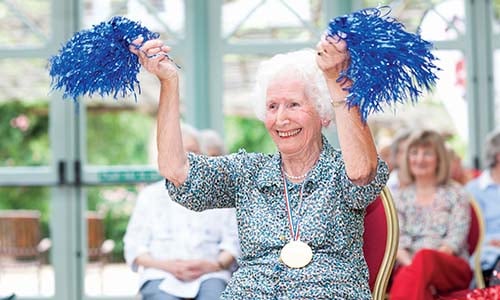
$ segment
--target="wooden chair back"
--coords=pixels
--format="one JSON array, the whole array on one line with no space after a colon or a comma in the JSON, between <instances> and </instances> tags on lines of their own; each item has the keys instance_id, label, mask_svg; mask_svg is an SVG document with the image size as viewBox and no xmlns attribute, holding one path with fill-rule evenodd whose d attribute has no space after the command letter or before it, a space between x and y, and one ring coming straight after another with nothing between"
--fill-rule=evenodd
<instances>
[{"instance_id":1,"label":"wooden chair back","mask_svg":"<svg viewBox=\"0 0 500 300\"><path fill-rule=\"evenodd\" d=\"M0 212L0 256L8 256L17 259L26 259L31 257L35 257L39 256L38 245L41 239L40 230L40 212L32 210L5 210Z\"/></svg>"},{"instance_id":2,"label":"wooden chair back","mask_svg":"<svg viewBox=\"0 0 500 300\"><path fill-rule=\"evenodd\" d=\"M87 232L88 254L88 258L91 262L99 259L101 255L101 247L105 239L104 225L103 220L103 216L96 212L92 211L88 211L86 215L87 221Z\"/></svg>"}]
</instances>

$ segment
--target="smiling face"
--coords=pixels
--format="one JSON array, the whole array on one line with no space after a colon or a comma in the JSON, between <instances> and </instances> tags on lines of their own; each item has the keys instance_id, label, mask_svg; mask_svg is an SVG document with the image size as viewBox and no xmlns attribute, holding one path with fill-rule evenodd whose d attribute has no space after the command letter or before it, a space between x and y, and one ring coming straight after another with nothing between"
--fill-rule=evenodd
<instances>
[{"instance_id":1,"label":"smiling face","mask_svg":"<svg viewBox=\"0 0 500 300\"><path fill-rule=\"evenodd\" d=\"M408 159L410 172L412 173L415 178L435 178L437 175L438 160L438 156L436 151L433 146L429 145L417 145L409 148L408 151Z\"/></svg>"},{"instance_id":2,"label":"smiling face","mask_svg":"<svg viewBox=\"0 0 500 300\"><path fill-rule=\"evenodd\" d=\"M264 123L271 137L277 146L278 150L284 155L294 155L302 153L306 155L310 152L321 148L322 139L321 134L322 123L319 115L313 103L307 97L305 91L305 85L303 81L289 76L283 75L270 82L267 90L266 101L266 110Z\"/></svg>"}]
</instances>

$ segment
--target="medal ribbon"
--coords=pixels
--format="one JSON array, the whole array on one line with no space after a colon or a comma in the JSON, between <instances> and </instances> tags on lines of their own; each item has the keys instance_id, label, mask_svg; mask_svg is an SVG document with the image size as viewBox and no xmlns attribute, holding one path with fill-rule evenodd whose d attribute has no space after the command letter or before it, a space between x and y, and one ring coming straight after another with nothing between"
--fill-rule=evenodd
<instances>
[{"instance_id":1,"label":"medal ribbon","mask_svg":"<svg viewBox=\"0 0 500 300\"><path fill-rule=\"evenodd\" d=\"M288 195L288 190L286 181L285 176L282 176L284 185L284 197L285 201L288 220L291 237L292 237L293 241L295 241L299 240L300 234L300 221L299 216L297 216L296 223L293 222L292 210L290 206L290 203ZM299 194L299 206L297 215L300 215L302 204L302 198L304 185L305 179L301 186Z\"/></svg>"}]
</instances>

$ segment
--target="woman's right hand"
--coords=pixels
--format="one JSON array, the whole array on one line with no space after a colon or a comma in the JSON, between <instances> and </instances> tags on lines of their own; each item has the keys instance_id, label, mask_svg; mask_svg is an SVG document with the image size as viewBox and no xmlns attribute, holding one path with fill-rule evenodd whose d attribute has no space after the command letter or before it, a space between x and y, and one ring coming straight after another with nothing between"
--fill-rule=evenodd
<instances>
[{"instance_id":1,"label":"woman's right hand","mask_svg":"<svg viewBox=\"0 0 500 300\"><path fill-rule=\"evenodd\" d=\"M138 56L140 64L149 72L156 75L162 83L166 82L171 83L178 81L178 75L177 68L168 56L168 52L172 49L167 46L160 40L156 39L147 41L143 43L143 38L139 37L130 44L129 49L130 51ZM139 48L134 45L141 45Z\"/></svg>"}]
</instances>

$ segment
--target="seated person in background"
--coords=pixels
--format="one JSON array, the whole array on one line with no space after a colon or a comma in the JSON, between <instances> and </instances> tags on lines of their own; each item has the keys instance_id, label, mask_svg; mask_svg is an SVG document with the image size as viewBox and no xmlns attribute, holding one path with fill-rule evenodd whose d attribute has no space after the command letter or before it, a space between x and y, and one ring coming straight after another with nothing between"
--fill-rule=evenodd
<instances>
[{"instance_id":1,"label":"seated person in background","mask_svg":"<svg viewBox=\"0 0 500 300\"><path fill-rule=\"evenodd\" d=\"M448 152L450 159L450 173L451 179L462 185L464 185L472 179L474 178L474 170L470 170L464 167L462 162L462 158L449 146Z\"/></svg>"},{"instance_id":2,"label":"seated person in background","mask_svg":"<svg viewBox=\"0 0 500 300\"><path fill-rule=\"evenodd\" d=\"M468 287L473 276L468 264L467 237L470 224L470 209L468 199L468 195L463 187L450 181L449 161L443 138L439 133L429 130L414 132L409 138L401 171L403 176L407 177L409 184L394 194L394 199L398 213L400 232L399 248L397 254L397 266L394 274L389 299L402 300L433 299L433 292L445 292Z\"/></svg>"},{"instance_id":3,"label":"seated person in background","mask_svg":"<svg viewBox=\"0 0 500 300\"><path fill-rule=\"evenodd\" d=\"M134 271L141 270L140 279L140 293L143 300L169 300L191 298L198 300L214 300L219 298L232 274L230 270L240 252L234 210L227 209L209 210L202 212L191 211L171 200L165 187L165 181L163 180L144 188L139 194L136 205L128 225L124 240L125 259ZM183 126L182 131L185 151L199 153L199 147L197 132L191 127Z\"/></svg>"},{"instance_id":4,"label":"seated person in background","mask_svg":"<svg viewBox=\"0 0 500 300\"><path fill-rule=\"evenodd\" d=\"M488 282L488 279L491 275L493 269L500 257L500 129L491 133L486 137L484 149L485 162L486 168L479 177L471 181L466 185L466 189L471 193L481 208L483 213L486 231L483 243L481 262L481 266L485 275L485 281Z\"/></svg>"},{"instance_id":5,"label":"seated person in background","mask_svg":"<svg viewBox=\"0 0 500 300\"><path fill-rule=\"evenodd\" d=\"M390 146L390 159L392 167L387 183L387 187L390 189L391 193L395 193L404 183L400 173L400 168L403 161L407 142L409 136L411 132L409 129L403 129L396 134Z\"/></svg>"},{"instance_id":6,"label":"seated person in background","mask_svg":"<svg viewBox=\"0 0 500 300\"><path fill-rule=\"evenodd\" d=\"M225 145L223 140L221 136L215 130L211 129L205 129L200 131L200 142L203 153L209 156L218 156L227 154Z\"/></svg>"}]
</instances>

